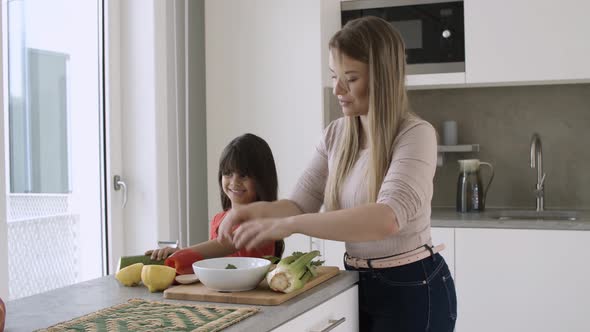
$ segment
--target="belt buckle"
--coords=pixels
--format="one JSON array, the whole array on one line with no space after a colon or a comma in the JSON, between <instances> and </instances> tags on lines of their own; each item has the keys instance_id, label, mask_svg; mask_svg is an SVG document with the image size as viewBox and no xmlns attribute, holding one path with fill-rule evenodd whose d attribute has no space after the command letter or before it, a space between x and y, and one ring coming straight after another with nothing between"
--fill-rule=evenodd
<instances>
[{"instance_id":1,"label":"belt buckle","mask_svg":"<svg viewBox=\"0 0 590 332\"><path fill-rule=\"evenodd\" d=\"M349 256L347 254L347 264L356 268L359 268L358 259L357 257Z\"/></svg>"},{"instance_id":2,"label":"belt buckle","mask_svg":"<svg viewBox=\"0 0 590 332\"><path fill-rule=\"evenodd\" d=\"M353 261L356 268L368 268L368 264L364 263L365 259L362 259L357 257L353 257Z\"/></svg>"}]
</instances>

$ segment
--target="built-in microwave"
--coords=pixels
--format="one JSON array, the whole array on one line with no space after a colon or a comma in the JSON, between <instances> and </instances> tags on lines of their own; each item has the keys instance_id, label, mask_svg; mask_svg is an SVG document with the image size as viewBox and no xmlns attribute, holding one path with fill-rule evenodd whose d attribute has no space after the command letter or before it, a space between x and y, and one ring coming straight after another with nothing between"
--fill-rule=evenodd
<instances>
[{"instance_id":1,"label":"built-in microwave","mask_svg":"<svg viewBox=\"0 0 590 332\"><path fill-rule=\"evenodd\" d=\"M463 1L411 0L357 0L341 2L341 14L342 26L350 20L365 16L376 16L384 19L391 23L400 33L405 42L406 50L407 74L421 74L444 73L465 72L464 14Z\"/></svg>"}]
</instances>

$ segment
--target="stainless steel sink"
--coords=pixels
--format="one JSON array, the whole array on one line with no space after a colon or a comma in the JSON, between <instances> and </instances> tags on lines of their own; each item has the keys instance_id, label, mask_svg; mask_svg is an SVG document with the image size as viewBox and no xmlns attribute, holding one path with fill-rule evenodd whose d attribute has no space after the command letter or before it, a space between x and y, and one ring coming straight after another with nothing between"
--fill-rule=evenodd
<instances>
[{"instance_id":1,"label":"stainless steel sink","mask_svg":"<svg viewBox=\"0 0 590 332\"><path fill-rule=\"evenodd\" d=\"M505 210L489 214L492 218L502 220L520 219L533 220L568 220L573 221L577 220L578 216L577 211L559 210L552 210L540 211L538 212L534 210Z\"/></svg>"}]
</instances>

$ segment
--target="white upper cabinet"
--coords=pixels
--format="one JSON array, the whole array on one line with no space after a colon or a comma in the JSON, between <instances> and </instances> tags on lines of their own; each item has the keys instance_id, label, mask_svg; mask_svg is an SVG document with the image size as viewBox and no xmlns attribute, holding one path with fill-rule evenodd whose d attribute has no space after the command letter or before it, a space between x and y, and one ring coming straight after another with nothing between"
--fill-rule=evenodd
<instances>
[{"instance_id":1,"label":"white upper cabinet","mask_svg":"<svg viewBox=\"0 0 590 332\"><path fill-rule=\"evenodd\" d=\"M584 83L590 81L590 20L587 16L590 11L590 0L464 0L465 72L407 75L406 82L409 89L468 87L473 86L495 86L539 84ZM323 86L331 86L327 66L327 42L330 36L340 28L340 5L339 0L322 0L321 10L323 55Z\"/></svg>"},{"instance_id":2,"label":"white upper cabinet","mask_svg":"<svg viewBox=\"0 0 590 332\"><path fill-rule=\"evenodd\" d=\"M496 0L492 1L476 0L464 0L465 22L466 74L467 84L488 84L502 85L536 83L582 82L590 80L590 20L588 16L590 9L590 1L582 0Z\"/></svg>"},{"instance_id":3,"label":"white upper cabinet","mask_svg":"<svg viewBox=\"0 0 590 332\"><path fill-rule=\"evenodd\" d=\"M422 74L406 75L406 84L409 89L429 89L435 87L448 87L448 88L465 86L466 81L466 77L464 72L458 72L456 73L444 73L426 74Z\"/></svg>"}]
</instances>

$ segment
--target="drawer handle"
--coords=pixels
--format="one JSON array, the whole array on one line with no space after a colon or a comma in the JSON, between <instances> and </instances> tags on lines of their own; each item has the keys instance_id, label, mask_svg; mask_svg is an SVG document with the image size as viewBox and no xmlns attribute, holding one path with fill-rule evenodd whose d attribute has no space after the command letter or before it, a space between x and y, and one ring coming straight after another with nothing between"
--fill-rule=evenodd
<instances>
[{"instance_id":1,"label":"drawer handle","mask_svg":"<svg viewBox=\"0 0 590 332\"><path fill-rule=\"evenodd\" d=\"M331 318L328 322L329 324L330 325L319 331L317 332L327 332L332 330L338 326L339 325L345 322L346 318L344 317L341 318L337 320L332 320Z\"/></svg>"}]
</instances>

